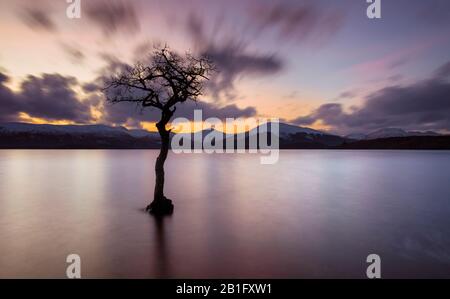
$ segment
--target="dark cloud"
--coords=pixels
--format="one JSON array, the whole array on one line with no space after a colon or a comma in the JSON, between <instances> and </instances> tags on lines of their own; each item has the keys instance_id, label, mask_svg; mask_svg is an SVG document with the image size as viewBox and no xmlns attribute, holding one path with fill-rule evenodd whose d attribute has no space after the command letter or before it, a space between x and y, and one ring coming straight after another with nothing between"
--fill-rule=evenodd
<instances>
[{"instance_id":1,"label":"dark cloud","mask_svg":"<svg viewBox=\"0 0 450 299\"><path fill-rule=\"evenodd\" d=\"M91 107L100 108L103 112L103 116L100 121L109 124L124 124L139 127L141 122L145 121L150 122L158 121L161 116L158 110L144 110L128 103L122 103L114 105L105 103L104 97L100 95L101 88L97 81L81 84L73 77L67 77L57 74L44 74L38 77L29 75L20 85L20 91L15 93L5 85L9 81L9 77L4 73L0 73L0 122L19 121L19 113L23 112L33 117L45 119L49 121L66 120L78 123L87 123L92 122ZM203 118L216 117L220 119L256 116L256 110L253 106L242 109L234 105L219 106L213 103L189 101L178 106L175 117L193 118L195 109L202 109ZM76 87L80 87L89 94L86 100L80 101L75 91Z\"/></svg>"},{"instance_id":2,"label":"dark cloud","mask_svg":"<svg viewBox=\"0 0 450 299\"><path fill-rule=\"evenodd\" d=\"M101 52L100 54L99 52L99 57L105 62L105 66L103 67L98 71L99 77L96 81L100 85L104 83L105 79L109 79L111 75L113 75L121 72L125 70L129 65L121 60L121 59L114 54L106 52Z\"/></svg>"},{"instance_id":3,"label":"dark cloud","mask_svg":"<svg viewBox=\"0 0 450 299\"><path fill-rule=\"evenodd\" d=\"M256 116L257 113L255 107L249 107L242 109L233 104L223 106L219 106L213 103L188 101L177 106L177 110L174 117L183 117L192 120L194 115L194 109L202 110L203 119L214 117L221 119L243 117L243 118ZM125 124L138 127L140 126L139 122L155 122L160 120L160 111L155 109L149 109L143 110L138 106L127 103L121 103L115 104L105 103L103 110L105 112L104 119L106 123Z\"/></svg>"},{"instance_id":4,"label":"dark cloud","mask_svg":"<svg viewBox=\"0 0 450 299\"><path fill-rule=\"evenodd\" d=\"M152 122L159 121L160 117L160 111L155 108L148 108L144 110L138 105L134 105L130 103L120 103L114 104L108 103L104 103L102 110L104 113L104 122L139 127L141 122ZM193 118L195 109L201 109L203 113L203 118L216 117L220 119L224 119L228 117L238 118L239 117L250 117L256 115L256 110L253 106L242 109L233 104L229 105L221 106L216 103L210 103L202 101L188 101L177 106L177 110L174 117L184 117L191 120ZM93 92L97 87L97 91L100 91L100 86L104 86L112 74L119 73L124 70L129 66L114 56L104 55L104 59L109 62L103 69L95 85L83 86Z\"/></svg>"},{"instance_id":5,"label":"dark cloud","mask_svg":"<svg viewBox=\"0 0 450 299\"><path fill-rule=\"evenodd\" d=\"M66 77L56 74L44 74L39 77L29 75L20 85L20 91L15 93L5 86L8 79L6 75L0 73L0 121L4 122L9 121L17 121L19 112L26 113L33 117L42 118L48 120L68 120L80 123L89 122L91 119L90 108L91 104L89 101L83 102L79 101L73 88L77 83L76 79L72 77Z\"/></svg>"},{"instance_id":6,"label":"dark cloud","mask_svg":"<svg viewBox=\"0 0 450 299\"><path fill-rule=\"evenodd\" d=\"M136 9L133 4L130 2L119 0L100 0L96 1L90 1L86 3L86 6L83 11L92 22L99 26L106 35L111 35L119 32L134 33L140 30L140 24L138 20Z\"/></svg>"},{"instance_id":7,"label":"dark cloud","mask_svg":"<svg viewBox=\"0 0 450 299\"><path fill-rule=\"evenodd\" d=\"M218 99L223 95L228 99L234 99L234 83L240 78L245 76L250 77L256 77L275 74L283 69L283 62L280 57L274 54L262 54L253 52L248 50L248 42L240 41L237 36L230 36L227 38L217 38L224 32L214 31L212 36L208 36L203 29L204 27L203 21L198 15L190 15L187 22L187 28L199 53L210 58L214 63L217 69L217 72L208 84L208 89L214 98Z\"/></svg>"},{"instance_id":8,"label":"dark cloud","mask_svg":"<svg viewBox=\"0 0 450 299\"><path fill-rule=\"evenodd\" d=\"M445 79L450 77L450 61L445 64L437 69L434 73L434 75L436 78Z\"/></svg>"},{"instance_id":9,"label":"dark cloud","mask_svg":"<svg viewBox=\"0 0 450 299\"><path fill-rule=\"evenodd\" d=\"M329 125L331 124L335 125L342 122L343 112L341 104L335 103L328 103L330 104L325 104L321 106L314 111L309 115L299 117L290 121L292 123L300 125L310 125L314 124L318 120L326 121L326 124Z\"/></svg>"},{"instance_id":10,"label":"dark cloud","mask_svg":"<svg viewBox=\"0 0 450 299\"><path fill-rule=\"evenodd\" d=\"M229 98L233 98L232 92L234 88L234 82L242 76L257 76L272 75L280 71L284 67L281 59L273 54L268 55L254 54L247 53L242 46L238 44L229 43L221 47L219 47L212 45L204 49L203 55L211 58L217 68L218 72L208 86L214 97L219 97L221 92L225 92Z\"/></svg>"},{"instance_id":11,"label":"dark cloud","mask_svg":"<svg viewBox=\"0 0 450 299\"><path fill-rule=\"evenodd\" d=\"M92 93L98 91L100 91L101 88L95 83L91 82L89 82L82 85L82 87L83 91L87 93Z\"/></svg>"},{"instance_id":12,"label":"dark cloud","mask_svg":"<svg viewBox=\"0 0 450 299\"><path fill-rule=\"evenodd\" d=\"M144 111L141 106L130 103L120 103L114 104L108 103L103 100L103 104L101 109L104 113L102 122L110 124L126 125L134 127L140 127L140 122L155 122L160 120L160 111L155 108L146 108ZM177 105L177 110L174 117L183 117L192 120L194 114L194 110L198 109L202 110L203 118L215 117L221 119L229 118L248 117L254 116L258 113L254 107L240 108L233 104L229 105L220 105L216 103L201 101L188 101ZM100 91L113 74L117 74L122 72L131 66L122 61L116 56L103 53L101 56L106 63L106 65L101 71L99 76L95 81L82 86L85 92L95 92Z\"/></svg>"},{"instance_id":13,"label":"dark cloud","mask_svg":"<svg viewBox=\"0 0 450 299\"><path fill-rule=\"evenodd\" d=\"M52 120L71 120L77 122L86 122L90 120L90 106L79 101L73 87L77 84L77 80L73 77L66 77L56 74L43 74L42 77L29 76L21 83L21 92L17 95L21 103L21 109L32 116Z\"/></svg>"},{"instance_id":14,"label":"dark cloud","mask_svg":"<svg viewBox=\"0 0 450 299\"><path fill-rule=\"evenodd\" d=\"M26 7L22 12L21 16L27 26L34 30L42 30L52 32L57 30L56 24L52 20L48 12L40 7Z\"/></svg>"},{"instance_id":15,"label":"dark cloud","mask_svg":"<svg viewBox=\"0 0 450 299\"><path fill-rule=\"evenodd\" d=\"M16 100L14 93L7 87L4 85L9 81L9 77L5 74L0 72L0 122L4 122L11 121L15 120L16 115L20 109L19 104Z\"/></svg>"},{"instance_id":16,"label":"dark cloud","mask_svg":"<svg viewBox=\"0 0 450 299\"><path fill-rule=\"evenodd\" d=\"M381 128L392 127L397 127L414 130L450 130L450 82L441 78L433 77L433 78L410 85L406 86L392 86L384 88L368 96L363 106L359 108L353 107L350 112L346 112L341 104L333 103L323 105L314 111L310 115L299 117L291 121L296 124L303 125L310 125L317 121L321 121L326 125L333 127L335 131L342 133L357 132L365 132ZM441 70L446 70L446 64L435 73L448 76L447 72Z\"/></svg>"},{"instance_id":17,"label":"dark cloud","mask_svg":"<svg viewBox=\"0 0 450 299\"><path fill-rule=\"evenodd\" d=\"M9 81L10 79L6 74L0 73L0 84L2 84Z\"/></svg>"}]
</instances>

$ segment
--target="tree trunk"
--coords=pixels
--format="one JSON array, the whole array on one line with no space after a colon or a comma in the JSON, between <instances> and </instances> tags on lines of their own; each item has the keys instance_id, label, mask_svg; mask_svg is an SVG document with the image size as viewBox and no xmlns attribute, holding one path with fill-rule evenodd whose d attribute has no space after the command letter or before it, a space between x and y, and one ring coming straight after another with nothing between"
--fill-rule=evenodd
<instances>
[{"instance_id":1,"label":"tree trunk","mask_svg":"<svg viewBox=\"0 0 450 299\"><path fill-rule=\"evenodd\" d=\"M159 155L156 161L155 168L156 180L154 194L154 201L163 200L164 198L164 165L167 158L169 147L169 132L164 128L161 129L157 128L160 134L161 140L161 147Z\"/></svg>"},{"instance_id":2,"label":"tree trunk","mask_svg":"<svg viewBox=\"0 0 450 299\"><path fill-rule=\"evenodd\" d=\"M155 175L156 179L155 181L154 198L151 204L147 208L146 210L153 214L157 215L161 215L170 214L173 212L173 206L172 201L164 196L164 182L165 178L164 165L168 155L170 138L170 130L166 130L166 126L175 111L169 111L163 111L161 120L156 124L159 133L161 138L161 145L160 152L155 164Z\"/></svg>"}]
</instances>

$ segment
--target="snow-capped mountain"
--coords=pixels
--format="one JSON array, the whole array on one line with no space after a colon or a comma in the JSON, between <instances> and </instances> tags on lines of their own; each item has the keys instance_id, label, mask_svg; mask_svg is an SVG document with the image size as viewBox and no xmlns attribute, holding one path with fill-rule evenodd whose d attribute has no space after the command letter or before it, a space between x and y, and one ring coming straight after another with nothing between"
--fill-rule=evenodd
<instances>
[{"instance_id":1,"label":"snow-capped mountain","mask_svg":"<svg viewBox=\"0 0 450 299\"><path fill-rule=\"evenodd\" d=\"M367 134L366 139L376 139L383 138L400 137L404 137L408 136L408 132L398 128L383 128L385 129L380 129Z\"/></svg>"},{"instance_id":2,"label":"snow-capped mountain","mask_svg":"<svg viewBox=\"0 0 450 299\"><path fill-rule=\"evenodd\" d=\"M11 133L30 133L53 134L99 134L108 135L127 134L127 129L122 127L114 127L103 125L59 125L39 124L17 123L7 123L3 124L0 124L0 130Z\"/></svg>"},{"instance_id":3,"label":"snow-capped mountain","mask_svg":"<svg viewBox=\"0 0 450 299\"><path fill-rule=\"evenodd\" d=\"M279 146L282 148L325 148L329 146L337 146L344 143L345 139L339 136L332 135L316 130L283 123L279 123L279 132L274 132L279 138ZM188 140L190 140L191 145L198 147L204 146L203 140L208 136L208 141L212 143L214 139L211 133L215 131L214 137L223 138L223 144L235 144L236 148L249 147L252 140L255 141L254 137L258 134L266 134L272 131L273 126L272 122L267 124L261 125L248 131L235 134L227 133L222 132L213 128L196 132L197 136L193 133L181 133L177 134L178 139L181 143L181 138L183 138L183 143ZM198 140L203 143L197 145L198 141L194 139L201 134L202 138ZM267 135L267 142L271 143L272 137L274 136Z\"/></svg>"},{"instance_id":4,"label":"snow-capped mountain","mask_svg":"<svg viewBox=\"0 0 450 299\"><path fill-rule=\"evenodd\" d=\"M105 149L157 149L161 146L158 133L151 132L147 132L143 130L129 130L123 127L116 127L104 125L59 125L37 124L15 123L0 124L0 148L5 149Z\"/></svg>"},{"instance_id":5,"label":"snow-capped mountain","mask_svg":"<svg viewBox=\"0 0 450 299\"><path fill-rule=\"evenodd\" d=\"M47 134L60 134L83 135L91 135L112 136L129 135L136 138L149 137L154 138L159 137L158 133L146 131L147 130L129 130L126 128L120 126L116 127L104 125L59 125L39 124L17 123L5 123L0 125L0 132L7 133L24 133Z\"/></svg>"},{"instance_id":6,"label":"snow-capped mountain","mask_svg":"<svg viewBox=\"0 0 450 299\"><path fill-rule=\"evenodd\" d=\"M402 129L398 128L384 128L365 134L351 134L344 137L355 140L369 140L387 138L401 137L424 136L441 136L437 133L432 131L421 132L417 131L406 131Z\"/></svg>"},{"instance_id":7,"label":"snow-capped mountain","mask_svg":"<svg viewBox=\"0 0 450 299\"><path fill-rule=\"evenodd\" d=\"M154 132L138 129L128 129L124 127L116 127L104 125L60 125L13 123L0 124L0 148L28 148L45 149L49 148L72 149L107 149L111 148L118 149L159 149L161 144L158 132ZM391 128L379 130L366 134L353 134L343 137L311 129L283 123L279 123L279 148L284 149L328 149L349 148L362 149L383 148L394 149L398 148L405 149L450 149L450 136L441 135L434 132L414 132ZM263 133L272 129L272 123L265 126L260 126L249 131L236 134L226 134L214 129L207 129L202 131L201 147L207 137L209 142L219 142L214 137L222 139L224 145L231 142L237 147L250 146L251 142L258 132ZM170 136L187 137L183 139L183 143L189 139L192 145L196 144L194 133L177 133ZM272 145L273 136L267 135L267 141ZM389 139L389 137L404 137L401 141ZM218 134L210 134L214 131Z\"/></svg>"},{"instance_id":8,"label":"snow-capped mountain","mask_svg":"<svg viewBox=\"0 0 450 299\"><path fill-rule=\"evenodd\" d=\"M278 134L280 138L288 138L293 135L300 133L311 135L326 135L325 133L312 129L283 123L279 123L279 130ZM271 123L267 123L269 124L259 126L252 129L247 132L243 132L236 134L237 138L244 138L249 136L253 136L259 133L266 133L270 131L272 127ZM224 134L225 138L232 137L234 134L227 133L223 133L213 128L209 128L202 131L201 132L203 139L207 135L214 131L219 132L219 134ZM185 136L189 135L193 133L178 133Z\"/></svg>"},{"instance_id":9,"label":"snow-capped mountain","mask_svg":"<svg viewBox=\"0 0 450 299\"><path fill-rule=\"evenodd\" d=\"M282 138L287 138L293 135L300 133L302 133L314 135L322 135L326 134L320 131L308 128L292 125L284 123L279 123L279 136ZM250 130L249 134L251 135L256 134L259 132L261 133L265 133L270 130L271 126L271 123L268 123L268 124L264 126L260 126L251 130Z\"/></svg>"},{"instance_id":10,"label":"snow-capped mountain","mask_svg":"<svg viewBox=\"0 0 450 299\"><path fill-rule=\"evenodd\" d=\"M336 146L344 143L345 139L339 136L312 129L284 123L279 123L279 132L278 132L280 147L283 148L323 148L331 146ZM249 131L247 135L251 136L258 133L264 133L271 131L272 123L268 123L267 125L257 127Z\"/></svg>"}]
</instances>

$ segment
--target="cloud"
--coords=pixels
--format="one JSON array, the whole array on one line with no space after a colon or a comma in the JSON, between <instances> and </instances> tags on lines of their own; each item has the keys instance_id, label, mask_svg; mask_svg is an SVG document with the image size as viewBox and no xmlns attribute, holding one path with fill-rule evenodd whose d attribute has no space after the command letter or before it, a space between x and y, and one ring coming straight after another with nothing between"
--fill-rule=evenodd
<instances>
[{"instance_id":1,"label":"cloud","mask_svg":"<svg viewBox=\"0 0 450 299\"><path fill-rule=\"evenodd\" d=\"M28 7L23 10L21 17L27 26L34 30L42 30L50 32L53 32L57 30L57 26L50 17L49 13L45 10L39 7Z\"/></svg>"},{"instance_id":2,"label":"cloud","mask_svg":"<svg viewBox=\"0 0 450 299\"><path fill-rule=\"evenodd\" d=\"M60 43L61 47L66 54L73 63L78 64L83 63L86 57L84 53L80 48L80 47L74 44Z\"/></svg>"},{"instance_id":3,"label":"cloud","mask_svg":"<svg viewBox=\"0 0 450 299\"><path fill-rule=\"evenodd\" d=\"M160 120L160 111L155 108L148 107L144 110L140 105L135 105L126 102L113 104L103 101L101 109L103 113L102 122L110 124L114 124L127 125L133 127L141 127L140 122L155 122ZM213 103L204 101L186 101L188 102L178 104L174 117L184 117L190 120L193 118L195 109L201 109L203 113L203 118L215 117L220 119L224 119L229 117L234 118L244 117L243 118L255 116L258 113L254 107L250 107L240 108L236 105L232 104L226 105L221 105L217 102ZM117 57L103 53L101 57L107 63L101 71L98 78L93 82L83 84L82 87L85 92L92 93L100 92L102 87L110 78L114 74L120 73L131 66L122 61Z\"/></svg>"},{"instance_id":4,"label":"cloud","mask_svg":"<svg viewBox=\"0 0 450 299\"><path fill-rule=\"evenodd\" d=\"M86 7L83 11L92 22L100 27L104 34L111 35L118 33L118 32L135 33L140 30L140 25L134 5L130 2L118 0L98 0L96 1L90 1L86 3Z\"/></svg>"},{"instance_id":5,"label":"cloud","mask_svg":"<svg viewBox=\"0 0 450 299\"><path fill-rule=\"evenodd\" d=\"M321 106L308 115L299 117L290 121L291 123L299 125L311 125L320 120L324 121L328 125L334 125L341 124L343 121L344 113L341 104L337 103L328 103Z\"/></svg>"},{"instance_id":6,"label":"cloud","mask_svg":"<svg viewBox=\"0 0 450 299\"><path fill-rule=\"evenodd\" d=\"M22 111L34 117L44 118L50 120L70 120L76 122L88 122L91 118L89 105L79 101L73 87L77 84L77 80L73 77L67 77L57 74L43 74L41 77L29 76L21 83L21 92L17 95L21 103Z\"/></svg>"},{"instance_id":7,"label":"cloud","mask_svg":"<svg viewBox=\"0 0 450 299\"><path fill-rule=\"evenodd\" d=\"M219 97L221 92L225 92L228 98L233 98L232 92L234 88L234 84L237 79L242 76L257 77L269 75L273 75L283 69L283 64L280 58L273 54L266 55L262 54L250 54L245 51L245 47L239 44L231 42L223 46L217 46L211 45L205 48L202 54L210 58L211 58L218 70L218 72L208 86L209 89L214 97Z\"/></svg>"},{"instance_id":8,"label":"cloud","mask_svg":"<svg viewBox=\"0 0 450 299\"><path fill-rule=\"evenodd\" d=\"M263 4L257 3L252 5L249 10L252 19L257 29L262 33L273 33L279 40L286 41L303 42L308 39L313 39L325 41L332 37L339 31L343 24L344 17L341 11L337 10L327 10L319 7L311 3L297 3L275 2L270 4Z\"/></svg>"},{"instance_id":9,"label":"cloud","mask_svg":"<svg viewBox=\"0 0 450 299\"><path fill-rule=\"evenodd\" d=\"M450 77L450 61L448 62L437 69L434 73L435 78L445 79Z\"/></svg>"},{"instance_id":10,"label":"cloud","mask_svg":"<svg viewBox=\"0 0 450 299\"><path fill-rule=\"evenodd\" d=\"M18 115L21 111L33 117L45 119L50 121L65 120L81 123L85 123L91 121L90 107L91 105L90 101L83 102L79 101L76 93L73 88L77 84L77 80L72 77L66 77L56 74L44 74L38 77L29 75L21 82L20 91L15 93L5 86L9 78L0 72L0 105L2 108L0 112L0 121L4 122L9 121L19 121Z\"/></svg>"},{"instance_id":11,"label":"cloud","mask_svg":"<svg viewBox=\"0 0 450 299\"><path fill-rule=\"evenodd\" d=\"M355 90L347 90L349 91L345 91L339 94L338 99L351 99L356 97L357 95L357 91Z\"/></svg>"},{"instance_id":12,"label":"cloud","mask_svg":"<svg viewBox=\"0 0 450 299\"><path fill-rule=\"evenodd\" d=\"M101 89L96 83L92 82L87 82L89 83L86 83L81 86L84 92L87 93L91 93L99 91Z\"/></svg>"},{"instance_id":13,"label":"cloud","mask_svg":"<svg viewBox=\"0 0 450 299\"><path fill-rule=\"evenodd\" d=\"M223 120L227 118L244 118L256 116L257 112L254 107L247 107L242 109L233 104L223 106L219 106L213 103L188 101L177 105L177 110L174 117L183 117L193 121L194 111L195 109L202 110L203 118L204 119L212 117L218 118ZM142 110L139 106L128 103L120 103L114 104L106 103L103 108L104 113L104 120L106 123L123 124L139 127L141 122L156 122L160 120L160 114L159 110L151 109Z\"/></svg>"},{"instance_id":14,"label":"cloud","mask_svg":"<svg viewBox=\"0 0 450 299\"><path fill-rule=\"evenodd\" d=\"M240 7L240 12L244 18L242 22L236 22L236 16L231 16L226 6L217 13L212 12L208 15L199 14L193 6L185 21L180 23L186 31L198 53L209 56L217 66L219 73L211 81L208 88L214 98L220 100L235 100L235 86L237 81L241 79L275 75L285 69L286 63L283 56L279 53L281 45L291 41L299 45L305 45L307 40L323 43L339 31L343 23L343 13L338 9L331 9L311 3L295 2L288 3L282 2L245 1L235 7ZM280 47L275 51L262 51L259 42L269 37L276 40Z\"/></svg>"},{"instance_id":15,"label":"cloud","mask_svg":"<svg viewBox=\"0 0 450 299\"><path fill-rule=\"evenodd\" d=\"M334 103L324 104L308 115L296 118L290 122L300 125L311 125L317 121L321 121L325 125L331 126L333 130L341 133L364 132L381 128L392 127L400 127L405 129L418 130L450 130L450 82L441 77L434 76L430 79L417 82L413 84L405 86L397 85L387 87L377 91L367 96L366 101L362 107L352 107L351 112L346 112L341 104ZM447 64L435 71L435 74L448 76L446 70Z\"/></svg>"},{"instance_id":16,"label":"cloud","mask_svg":"<svg viewBox=\"0 0 450 299\"><path fill-rule=\"evenodd\" d=\"M256 72L254 73L269 72L272 67L271 60L259 57L254 57L243 55L236 53L231 54L232 59L222 52L209 56L214 60L217 67L220 71L219 75L221 79L210 83L208 87L209 91L217 89L217 93L224 90L216 86L218 85L230 87L231 82L228 76L232 76L228 72L235 74ZM175 117L184 117L190 119L193 117L195 109L202 109L205 118L211 117L215 117L223 119L229 117L237 118L255 116L257 113L255 107L247 107L242 109L235 105L224 105L219 100L214 103L203 101L194 102L188 101L177 106L177 111ZM139 122L145 122L159 121L160 116L159 111L148 109L142 110L140 106L127 103L120 103L113 105L109 103L105 103L102 110L105 112L104 121L108 123L122 124L126 124L130 126L139 126ZM99 72L99 76L95 81L95 85L87 85L83 86L85 91L92 92L97 88L105 85L112 75L120 73L131 66L115 56L107 53L101 53L100 56L106 63L104 68ZM228 61L228 65L222 69L221 66L227 64ZM214 92L211 93L213 98L217 100L214 96ZM211 94L207 94L207 99Z\"/></svg>"},{"instance_id":17,"label":"cloud","mask_svg":"<svg viewBox=\"0 0 450 299\"><path fill-rule=\"evenodd\" d=\"M223 95L227 99L234 99L234 86L236 81L242 77L257 77L276 74L283 69L284 65L282 59L275 54L263 54L248 50L248 42L242 41L235 35L228 35L227 39L223 35L227 34L223 31L217 31L213 32L212 36L208 36L203 29L205 26L202 19L199 16L192 14L188 19L186 27L200 55L206 56L210 58L217 68L217 72L207 86L213 97L218 101ZM224 38L218 38L219 35Z\"/></svg>"},{"instance_id":18,"label":"cloud","mask_svg":"<svg viewBox=\"0 0 450 299\"><path fill-rule=\"evenodd\" d=\"M16 100L14 93L7 87L4 85L11 79L5 74L0 72L0 108L1 106L0 113L0 122L6 122L15 120L16 115L20 108L19 104Z\"/></svg>"},{"instance_id":19,"label":"cloud","mask_svg":"<svg viewBox=\"0 0 450 299\"><path fill-rule=\"evenodd\" d=\"M91 114L91 107L97 107L103 112L100 121L109 124L126 124L131 126L140 127L140 122L151 122L158 121L160 117L159 111L153 110L142 110L138 107L128 103L108 104L101 95L99 81L80 84L75 77L68 77L57 74L43 74L39 76L28 75L20 84L20 91L14 92L5 85L11 79L5 74L0 72L0 122L20 121L19 112L26 113L32 117L44 119L48 121L70 121L78 123L89 123L94 120ZM253 107L240 108L233 104L224 106L220 106L213 103L188 101L188 102L178 105L175 117L184 117L192 120L195 109L202 109L203 118L216 117L220 119L256 116L257 110ZM85 92L89 94L87 99L80 101L76 92L76 88L80 88ZM110 63L117 64L117 60Z\"/></svg>"},{"instance_id":20,"label":"cloud","mask_svg":"<svg viewBox=\"0 0 450 299\"><path fill-rule=\"evenodd\" d=\"M118 57L114 54L106 52L100 52L99 55L100 59L104 61L105 65L100 69L98 71L99 76L97 80L97 84L101 84L100 85L104 83L106 79L109 79L111 75L119 73L124 71L130 65L123 61Z\"/></svg>"}]
</instances>

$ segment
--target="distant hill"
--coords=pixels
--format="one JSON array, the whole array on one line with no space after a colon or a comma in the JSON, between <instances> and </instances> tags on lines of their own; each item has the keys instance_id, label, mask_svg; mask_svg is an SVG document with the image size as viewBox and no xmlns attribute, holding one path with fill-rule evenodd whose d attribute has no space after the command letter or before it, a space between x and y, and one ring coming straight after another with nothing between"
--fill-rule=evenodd
<instances>
[{"instance_id":1,"label":"distant hill","mask_svg":"<svg viewBox=\"0 0 450 299\"><path fill-rule=\"evenodd\" d=\"M37 149L136 149L159 148L160 144L158 133L146 132L142 132L138 130L129 130L123 127L115 127L103 125L59 125L12 123L0 124L0 148L6 149L10 148Z\"/></svg>"},{"instance_id":2,"label":"distant hill","mask_svg":"<svg viewBox=\"0 0 450 299\"><path fill-rule=\"evenodd\" d=\"M124 127L118 127L103 125L48 125L17 123L0 124L0 149L160 149L159 133L143 130L130 130ZM279 123L279 149L450 149L450 136L442 136L433 132L407 132L400 129L384 129L364 135L343 137L316 130L283 123ZM224 145L232 142L236 149L241 144L245 143L245 148L249 147L249 141L255 137L258 132L267 132L272 130L272 126L269 122L268 126L258 127L246 132L233 135L215 131L216 136L220 136ZM191 137L191 145L194 146L194 133L182 133L177 136ZM215 129L209 129L202 132L202 140ZM270 136L267 142L271 143Z\"/></svg>"},{"instance_id":3,"label":"distant hill","mask_svg":"<svg viewBox=\"0 0 450 299\"><path fill-rule=\"evenodd\" d=\"M362 133L355 134L351 134L344 137L349 139L360 140L367 140L387 138L400 137L424 136L440 136L441 134L431 131L422 132L414 131L406 131L402 129L398 128L383 128L366 134Z\"/></svg>"},{"instance_id":4,"label":"distant hill","mask_svg":"<svg viewBox=\"0 0 450 299\"><path fill-rule=\"evenodd\" d=\"M334 148L341 149L368 149L391 150L408 150L450 150L450 136L446 135L447 136L418 136L396 137L366 140L362 140L354 142L348 142Z\"/></svg>"},{"instance_id":5,"label":"distant hill","mask_svg":"<svg viewBox=\"0 0 450 299\"><path fill-rule=\"evenodd\" d=\"M278 134L274 133L279 137L279 145L281 149L323 149L328 148L331 146L337 146L344 143L348 140L339 136L329 134L316 130L308 128L300 127L283 123L279 123L279 129ZM221 136L224 148L227 143L233 143L235 148L242 148L249 149L250 141L258 135L258 133L267 133L272 131L272 126L270 123L265 126L259 126L247 132L236 134L228 134L221 132L215 131L216 136ZM195 145L194 133L183 133L182 136L186 137L185 141L191 139L191 147ZM208 129L201 132L202 140L212 132L214 132L214 129ZM271 144L270 135L266 135L268 136L267 140L269 145ZM211 142L213 146L215 146L215 142ZM199 146L200 146L204 143L202 142Z\"/></svg>"}]
</instances>

